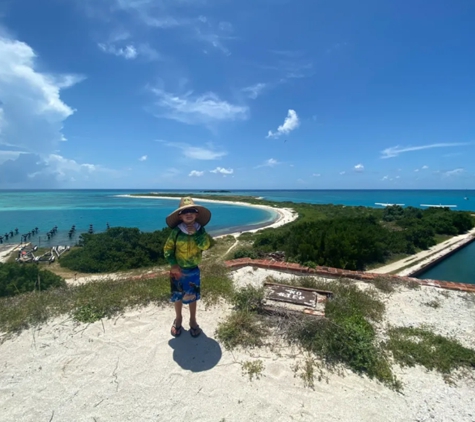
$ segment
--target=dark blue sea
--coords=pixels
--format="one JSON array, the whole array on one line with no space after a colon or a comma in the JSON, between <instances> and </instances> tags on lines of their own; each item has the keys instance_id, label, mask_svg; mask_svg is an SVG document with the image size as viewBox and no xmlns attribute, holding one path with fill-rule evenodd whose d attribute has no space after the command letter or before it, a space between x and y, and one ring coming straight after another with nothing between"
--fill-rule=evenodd
<instances>
[{"instance_id":1,"label":"dark blue sea","mask_svg":"<svg viewBox=\"0 0 475 422\"><path fill-rule=\"evenodd\" d=\"M165 225L165 217L178 206L178 200L129 198L121 196L133 193L157 192L157 188L144 190L52 190L20 191L8 190L0 191L0 235L18 229L19 234L9 239L7 243L20 243L20 235L38 227L38 234L29 240L40 245L75 244L80 233L87 231L91 224L95 232L105 231L107 225L114 226L136 227L143 231L152 231L162 229ZM383 207L377 204L401 204L423 208L427 205L451 205L453 210L468 210L475 211L475 190L234 190L229 192L219 192L218 195L247 195L273 201L287 201L320 204L337 204L353 206ZM277 218L277 213L250 207L213 203L203 204L212 210L213 217L207 229L213 236L258 227ZM473 252L456 265L470 274L475 274L475 261ZM457 271L444 271L443 276L437 276L438 266L431 270L434 278L457 281ZM205 193L201 190L159 190L164 193ZM48 240L45 234L55 226L59 228L56 236ZM76 234L70 239L67 233L74 224L76 228Z\"/></svg>"}]
</instances>

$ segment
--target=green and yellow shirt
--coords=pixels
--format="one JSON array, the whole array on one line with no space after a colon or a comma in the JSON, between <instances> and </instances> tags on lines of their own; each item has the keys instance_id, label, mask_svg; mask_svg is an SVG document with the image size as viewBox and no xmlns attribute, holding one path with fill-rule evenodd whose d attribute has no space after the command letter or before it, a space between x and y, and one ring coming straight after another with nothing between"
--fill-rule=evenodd
<instances>
[{"instance_id":1,"label":"green and yellow shirt","mask_svg":"<svg viewBox=\"0 0 475 422\"><path fill-rule=\"evenodd\" d=\"M164 246L164 256L172 266L177 265L185 269L194 268L200 264L202 257L202 251L207 250L211 244L210 236L205 231L204 227L199 228L194 234L185 234L179 227L175 227L172 231Z\"/></svg>"}]
</instances>

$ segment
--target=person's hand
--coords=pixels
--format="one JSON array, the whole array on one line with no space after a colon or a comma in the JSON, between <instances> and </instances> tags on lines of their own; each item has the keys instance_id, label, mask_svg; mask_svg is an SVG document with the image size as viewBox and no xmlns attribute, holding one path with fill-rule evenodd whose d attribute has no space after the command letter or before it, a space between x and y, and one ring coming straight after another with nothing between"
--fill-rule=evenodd
<instances>
[{"instance_id":1,"label":"person's hand","mask_svg":"<svg viewBox=\"0 0 475 422\"><path fill-rule=\"evenodd\" d=\"M171 267L170 271L170 275L173 279L177 280L182 277L180 276L182 275L181 268L177 265L175 265Z\"/></svg>"}]
</instances>

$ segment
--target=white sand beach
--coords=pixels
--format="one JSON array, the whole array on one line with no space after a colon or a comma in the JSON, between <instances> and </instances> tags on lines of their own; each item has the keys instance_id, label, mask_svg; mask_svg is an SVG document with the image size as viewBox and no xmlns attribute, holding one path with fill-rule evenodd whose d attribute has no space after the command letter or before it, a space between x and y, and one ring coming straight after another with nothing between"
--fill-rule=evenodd
<instances>
[{"instance_id":1,"label":"white sand beach","mask_svg":"<svg viewBox=\"0 0 475 422\"><path fill-rule=\"evenodd\" d=\"M292 222L298 218L298 214L292 208L281 208L264 205L235 201L215 200L209 199L193 198L196 203L198 204L202 202L215 203L220 203L264 209L279 214L276 220L260 228L249 230L245 230L241 232L226 234L229 235L238 235L245 232L256 232L268 228L276 228ZM175 197L142 195L118 195L125 197L148 199L169 199L176 200L178 206L179 198Z\"/></svg>"},{"instance_id":2,"label":"white sand beach","mask_svg":"<svg viewBox=\"0 0 475 422\"><path fill-rule=\"evenodd\" d=\"M0 421L5 422L32 421L217 421L235 422L288 421L420 421L475 421L475 371L469 371L470 377L453 378L454 384L447 384L439 373L427 371L423 368L394 368L395 372L404 385L402 393L392 391L380 383L343 369L340 374L327 373L328 380L316 381L314 389L306 388L294 368L305 356L277 339L274 344L259 349L227 351L215 339L214 333L218 323L231 311L226 304L206 309L200 304L198 317L204 333L194 340L186 330L179 338L171 338L169 331L173 316L172 305L161 307L150 305L144 308L127 311L123 316L90 324L79 324L66 317L55 319L40 327L30 329L0 344L2 363L0 367ZM475 348L475 299L470 294L424 287L419 292L399 287L395 293L382 295L388 309L382 325L409 326L431 324L437 333L453 336L467 346ZM233 273L234 281L240 285L261 283L269 275L285 279L293 276L268 270L245 267ZM261 378L252 380L243 372L241 362L261 360L264 366ZM428 307L425 303L432 300L440 301L440 308ZM369 288L363 283L357 283L363 288Z\"/></svg>"}]
</instances>

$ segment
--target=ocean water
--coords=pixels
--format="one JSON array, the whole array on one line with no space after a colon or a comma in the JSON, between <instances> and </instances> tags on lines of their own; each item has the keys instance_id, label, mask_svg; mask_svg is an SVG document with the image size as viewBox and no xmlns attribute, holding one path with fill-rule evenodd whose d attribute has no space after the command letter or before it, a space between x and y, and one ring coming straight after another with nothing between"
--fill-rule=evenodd
<instances>
[{"instance_id":1,"label":"ocean water","mask_svg":"<svg viewBox=\"0 0 475 422\"><path fill-rule=\"evenodd\" d=\"M145 232L149 232L161 229L166 226L165 217L178 207L179 199L147 199L123 197L119 195L134 193L147 193L151 190L119 190L58 190L54 191L0 191L0 235L18 228L19 234L3 242L10 243L20 243L21 235L38 227L38 234L30 238L32 242L42 245L71 245L76 243L80 233L87 232L92 223L95 232L100 232L106 229L108 222L110 226L136 227ZM228 233L256 227L276 219L278 213L251 207L213 203L202 203L212 211L212 219L207 228L212 235ZM48 241L46 233L56 226L58 227L57 234ZM74 224L76 228L76 233L70 240L68 233Z\"/></svg>"},{"instance_id":2,"label":"ocean water","mask_svg":"<svg viewBox=\"0 0 475 422\"><path fill-rule=\"evenodd\" d=\"M466 246L428 270L418 276L419 279L429 279L451 281L471 284L475 284L475 242L473 242Z\"/></svg>"}]
</instances>

